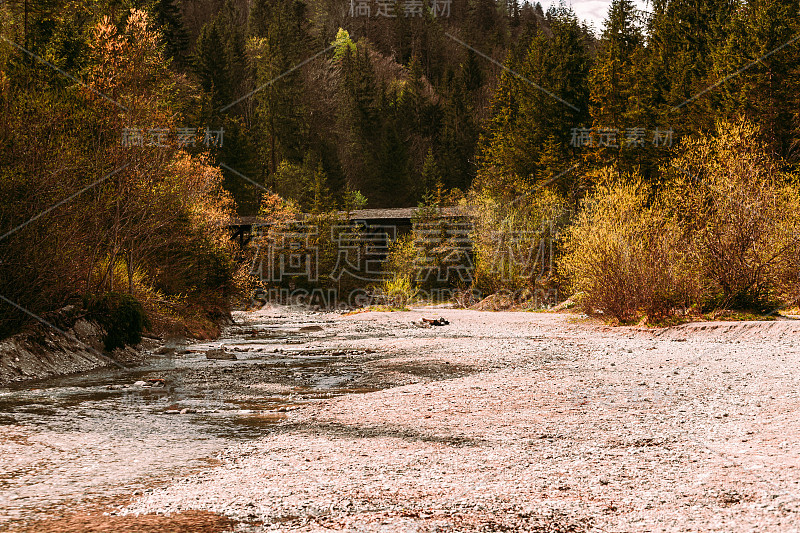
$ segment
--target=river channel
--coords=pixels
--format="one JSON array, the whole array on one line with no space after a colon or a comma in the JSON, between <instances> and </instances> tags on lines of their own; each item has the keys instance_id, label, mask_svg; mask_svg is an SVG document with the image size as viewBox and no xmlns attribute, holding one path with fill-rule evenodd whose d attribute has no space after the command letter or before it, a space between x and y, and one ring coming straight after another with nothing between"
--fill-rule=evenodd
<instances>
[{"instance_id":1,"label":"river channel","mask_svg":"<svg viewBox=\"0 0 800 533\"><path fill-rule=\"evenodd\" d=\"M230 445L262 437L277 429L290 411L301 405L348 393L370 392L382 386L366 378L368 363L383 356L370 350L352 349L355 334L343 337L343 348L331 348L338 334L327 327L331 320L324 315L286 313L262 322L239 318L217 341L201 343L174 343L165 354L151 357L144 365L123 370L105 369L0 389L0 524L54 515L93 502L112 501L115 496L136 494L214 464L214 455Z\"/></svg>"}]
</instances>

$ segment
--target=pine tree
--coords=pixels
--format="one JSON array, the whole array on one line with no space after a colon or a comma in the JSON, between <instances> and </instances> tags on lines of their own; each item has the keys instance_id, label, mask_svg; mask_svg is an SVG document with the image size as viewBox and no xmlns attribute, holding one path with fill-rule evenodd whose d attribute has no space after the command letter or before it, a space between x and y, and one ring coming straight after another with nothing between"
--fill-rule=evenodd
<instances>
[{"instance_id":1,"label":"pine tree","mask_svg":"<svg viewBox=\"0 0 800 533\"><path fill-rule=\"evenodd\" d=\"M367 189L367 194L374 198L377 205L392 207L399 207L407 204L412 195L411 178L408 149L402 135L405 120L397 101L387 103L387 116L383 119L377 156L378 170L375 186L372 190Z\"/></svg>"},{"instance_id":2,"label":"pine tree","mask_svg":"<svg viewBox=\"0 0 800 533\"><path fill-rule=\"evenodd\" d=\"M467 51L466 59L462 65L461 75L465 89L470 92L475 92L484 84L484 76L479 62L477 56L473 50L469 49Z\"/></svg>"},{"instance_id":3,"label":"pine tree","mask_svg":"<svg viewBox=\"0 0 800 533\"><path fill-rule=\"evenodd\" d=\"M202 125L222 128L224 132L222 146L213 147L217 161L224 164L225 187L234 195L240 215L252 215L258 211L261 190L240 176L258 176L257 150L252 129L249 124L252 113L252 99L245 99L232 106L228 106L240 99L249 91L252 83L251 71L246 54L244 29L238 25L239 14L232 0L228 0L222 10L210 21L202 27L195 45L193 64L202 92L202 107L198 115L192 118Z\"/></svg>"},{"instance_id":4,"label":"pine tree","mask_svg":"<svg viewBox=\"0 0 800 533\"><path fill-rule=\"evenodd\" d=\"M199 37L196 43L195 62L195 68L203 91L208 97L212 108L220 107L233 100L234 89L233 88L234 82L231 78L230 65L230 59L225 53L227 46L224 25L218 16L215 20L203 26Z\"/></svg>"},{"instance_id":5,"label":"pine tree","mask_svg":"<svg viewBox=\"0 0 800 533\"><path fill-rule=\"evenodd\" d=\"M417 194L420 198L434 190L437 186L441 186L442 182L441 174L432 148L430 148L425 158L421 174L421 182L415 187Z\"/></svg>"},{"instance_id":6,"label":"pine tree","mask_svg":"<svg viewBox=\"0 0 800 533\"><path fill-rule=\"evenodd\" d=\"M462 77L452 81L443 104L441 129L438 138L438 153L441 164L439 170L442 183L448 188L458 188L465 192L473 182L475 175L475 148L479 133L474 117L474 98L468 93L467 84L475 81L475 71L468 60L462 71Z\"/></svg>"},{"instance_id":7,"label":"pine tree","mask_svg":"<svg viewBox=\"0 0 800 533\"><path fill-rule=\"evenodd\" d=\"M798 108L798 88L800 80L800 22L798 18L800 3L796 0L755 0L743 5L730 19L725 31L728 39L716 44L713 53L716 72L720 75L742 71L739 75L731 77L719 89L722 108L721 113L724 117L733 120L742 115L760 125L765 139L774 155L783 158L797 155L791 152L793 140L793 120Z\"/></svg>"},{"instance_id":8,"label":"pine tree","mask_svg":"<svg viewBox=\"0 0 800 533\"><path fill-rule=\"evenodd\" d=\"M349 188L367 191L371 205L375 205L374 194L370 191L374 190L378 177L377 149L374 145L380 134L381 105L379 99L379 88L366 43L361 40L357 45L355 52L348 51L339 62L339 76L338 99L339 103L337 137L338 155Z\"/></svg>"},{"instance_id":9,"label":"pine tree","mask_svg":"<svg viewBox=\"0 0 800 533\"><path fill-rule=\"evenodd\" d=\"M644 35L638 10L632 0L614 0L609 10L597 55L590 74L591 98L591 109L594 131L611 130L614 142L603 143L613 146L600 146L590 154L589 160L601 166L614 164L620 176L643 162L642 154L651 145L628 142L626 132L636 128L650 129L653 119L647 105L647 94L640 94L644 56ZM609 137L596 137L600 140L608 141Z\"/></svg>"},{"instance_id":10,"label":"pine tree","mask_svg":"<svg viewBox=\"0 0 800 533\"><path fill-rule=\"evenodd\" d=\"M490 195L509 199L520 192L519 178L514 171L516 155L514 140L516 126L519 115L519 99L515 80L509 72L503 71L494 95L486 130L480 137L477 158L477 173L475 186L480 190L487 191ZM508 68L513 68L514 64L507 61Z\"/></svg>"},{"instance_id":11,"label":"pine tree","mask_svg":"<svg viewBox=\"0 0 800 533\"><path fill-rule=\"evenodd\" d=\"M155 0L151 8L152 19L155 27L159 30L162 35L161 43L164 47L166 57L170 58L180 66L184 66L189 43L189 39L183 24L180 10L174 0Z\"/></svg>"},{"instance_id":12,"label":"pine tree","mask_svg":"<svg viewBox=\"0 0 800 533\"><path fill-rule=\"evenodd\" d=\"M588 85L589 61L585 37L572 10L561 7L548 10L549 35L540 29L534 35L524 58L517 63L511 54L507 63L508 71L503 73L495 98L487 131L481 142L481 159L478 173L483 173L482 182L511 191L526 189L530 184L547 182L550 170L545 171L540 164L540 152L551 139L559 139L565 150L571 139L571 130L586 124L588 120Z\"/></svg>"},{"instance_id":13,"label":"pine tree","mask_svg":"<svg viewBox=\"0 0 800 533\"><path fill-rule=\"evenodd\" d=\"M301 206L305 212L316 214L320 214L331 210L334 206L329 188L328 187L327 177L321 162L317 163L316 168L310 168L312 158L308 158L304 165L308 171L304 174L308 177L303 184L303 190L301 198Z\"/></svg>"},{"instance_id":14,"label":"pine tree","mask_svg":"<svg viewBox=\"0 0 800 533\"><path fill-rule=\"evenodd\" d=\"M653 13L649 25L649 64L647 68L653 89L653 105L657 107L660 123L675 130L676 137L712 129L715 121L714 106L720 95L713 91L704 93L717 79L712 70L711 44L724 39L724 26L740 3L736 0L653 0Z\"/></svg>"},{"instance_id":15,"label":"pine tree","mask_svg":"<svg viewBox=\"0 0 800 533\"><path fill-rule=\"evenodd\" d=\"M305 144L304 114L302 104L305 92L301 72L293 68L303 61L307 53L309 38L307 34L305 4L297 0L283 0L276 2L269 0L257 0L253 3L249 22L250 46L255 62L255 86L260 89L253 97L257 103L255 120L262 146L262 177L274 173L280 161L287 158L293 161L302 161Z\"/></svg>"}]
</instances>

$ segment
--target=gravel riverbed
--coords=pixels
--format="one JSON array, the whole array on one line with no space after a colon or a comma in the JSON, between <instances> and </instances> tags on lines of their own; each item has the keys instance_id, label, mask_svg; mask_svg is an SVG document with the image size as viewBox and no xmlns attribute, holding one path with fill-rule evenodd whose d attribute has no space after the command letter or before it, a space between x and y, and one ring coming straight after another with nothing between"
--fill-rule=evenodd
<instances>
[{"instance_id":1,"label":"gravel riverbed","mask_svg":"<svg viewBox=\"0 0 800 533\"><path fill-rule=\"evenodd\" d=\"M700 323L665 329L609 328L569 314L484 312L444 309L346 315L293 313L281 307L235 316L241 331L264 324L297 322L307 333L298 340L268 347L292 359L320 353L335 359L326 373L279 376L253 365L228 372L238 398L260 405L253 416L268 419L261 436L230 444L214 455L217 465L175 478L111 511L111 518L163 515L178 517L198 511L235 520L239 531L800 531L800 321ZM328 384L335 393L266 406L266 399L280 389L317 388ZM240 338L238 347L257 359L258 341ZM422 317L448 319L446 327L420 327ZM221 372L222 365L202 372Z\"/></svg>"}]
</instances>

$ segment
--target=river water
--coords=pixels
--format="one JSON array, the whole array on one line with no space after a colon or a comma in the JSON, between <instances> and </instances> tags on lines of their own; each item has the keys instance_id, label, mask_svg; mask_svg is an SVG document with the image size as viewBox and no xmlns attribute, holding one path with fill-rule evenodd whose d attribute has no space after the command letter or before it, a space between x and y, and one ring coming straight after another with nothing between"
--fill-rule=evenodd
<instances>
[{"instance_id":1,"label":"river water","mask_svg":"<svg viewBox=\"0 0 800 533\"><path fill-rule=\"evenodd\" d=\"M127 370L107 369L0 389L0 524L49 516L87 504L141 491L215 464L214 455L230 445L262 437L278 429L287 412L301 404L347 393L369 392L377 388L359 385L367 372L365 364L381 356L368 350L330 349L330 339L338 334L327 330L328 323L322 314L318 317L291 315L270 318L269 323L241 322L214 342L178 346L173 354L154 357L145 365ZM208 359L205 352L221 349L236 360ZM315 341L327 340L326 348L315 347Z\"/></svg>"}]
</instances>

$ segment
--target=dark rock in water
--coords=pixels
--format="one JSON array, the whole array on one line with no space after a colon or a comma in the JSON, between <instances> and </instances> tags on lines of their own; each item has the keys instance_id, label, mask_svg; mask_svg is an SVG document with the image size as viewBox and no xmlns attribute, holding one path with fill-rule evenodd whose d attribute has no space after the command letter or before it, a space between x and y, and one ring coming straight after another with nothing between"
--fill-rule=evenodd
<instances>
[{"instance_id":1,"label":"dark rock in water","mask_svg":"<svg viewBox=\"0 0 800 533\"><path fill-rule=\"evenodd\" d=\"M206 352L207 359L220 360L237 360L236 354L226 352L224 349L213 349Z\"/></svg>"},{"instance_id":2,"label":"dark rock in water","mask_svg":"<svg viewBox=\"0 0 800 533\"><path fill-rule=\"evenodd\" d=\"M174 353L177 349L173 346L163 346L159 348L154 352L154 353L158 355L165 355Z\"/></svg>"},{"instance_id":3,"label":"dark rock in water","mask_svg":"<svg viewBox=\"0 0 800 533\"><path fill-rule=\"evenodd\" d=\"M300 328L299 331L302 332L310 332L323 331L323 327L316 325L312 325L310 326L305 326Z\"/></svg>"}]
</instances>

